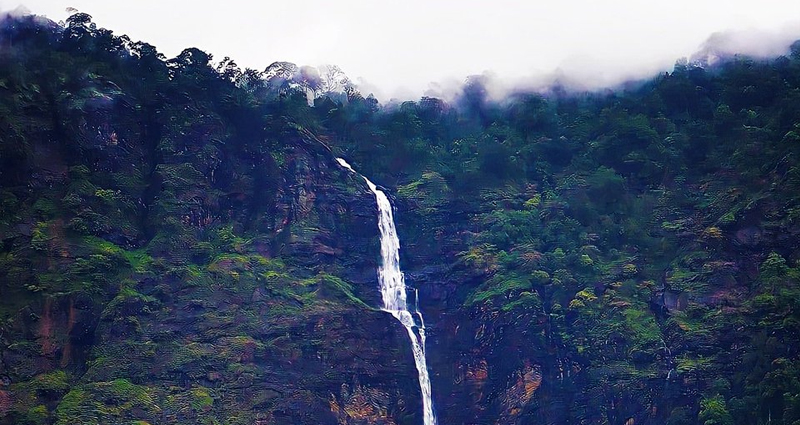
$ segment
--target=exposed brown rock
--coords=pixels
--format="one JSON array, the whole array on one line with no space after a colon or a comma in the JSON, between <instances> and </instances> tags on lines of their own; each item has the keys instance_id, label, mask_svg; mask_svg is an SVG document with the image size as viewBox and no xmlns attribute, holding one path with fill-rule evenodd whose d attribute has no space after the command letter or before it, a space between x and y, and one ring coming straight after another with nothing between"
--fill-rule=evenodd
<instances>
[{"instance_id":1,"label":"exposed brown rock","mask_svg":"<svg viewBox=\"0 0 800 425\"><path fill-rule=\"evenodd\" d=\"M483 389L488 377L488 365L486 359L480 359L476 364L467 366L465 374L465 381L469 388L470 393L474 402L478 402L484 399Z\"/></svg>"},{"instance_id":2,"label":"exposed brown rock","mask_svg":"<svg viewBox=\"0 0 800 425\"><path fill-rule=\"evenodd\" d=\"M4 417L11 410L12 404L12 398L10 394L6 391L0 390L0 417Z\"/></svg>"},{"instance_id":3,"label":"exposed brown rock","mask_svg":"<svg viewBox=\"0 0 800 425\"><path fill-rule=\"evenodd\" d=\"M542 374L540 365L531 365L526 362L526 365L520 370L515 373L515 381L510 388L505 391L501 399L504 410L498 423L507 423L520 415L524 409L532 399L537 389L541 386L542 380Z\"/></svg>"},{"instance_id":4,"label":"exposed brown rock","mask_svg":"<svg viewBox=\"0 0 800 425\"><path fill-rule=\"evenodd\" d=\"M38 335L41 348L41 354L48 357L54 355L57 346L53 340L53 331L54 323L52 315L53 303L51 298L47 298L45 302L38 331Z\"/></svg>"},{"instance_id":5,"label":"exposed brown rock","mask_svg":"<svg viewBox=\"0 0 800 425\"><path fill-rule=\"evenodd\" d=\"M67 326L67 334L71 333L76 323L76 309L74 303L74 299L70 298ZM60 367L66 367L69 363L71 359L72 355L72 347L71 340L68 338L63 349L62 356L60 363Z\"/></svg>"},{"instance_id":6,"label":"exposed brown rock","mask_svg":"<svg viewBox=\"0 0 800 425\"><path fill-rule=\"evenodd\" d=\"M394 419L388 415L386 407L390 398L388 394L373 388L366 388L360 385L356 385L351 391L347 385L343 383L339 398L332 394L329 402L331 411L337 419L338 424L343 425L395 425Z\"/></svg>"}]
</instances>

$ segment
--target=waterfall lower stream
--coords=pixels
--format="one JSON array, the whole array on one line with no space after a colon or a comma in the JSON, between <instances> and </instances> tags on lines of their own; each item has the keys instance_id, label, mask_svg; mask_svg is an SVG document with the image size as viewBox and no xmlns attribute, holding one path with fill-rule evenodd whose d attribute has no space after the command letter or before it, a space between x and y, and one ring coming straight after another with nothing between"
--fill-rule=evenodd
<instances>
[{"instance_id":1,"label":"waterfall lower stream","mask_svg":"<svg viewBox=\"0 0 800 425\"><path fill-rule=\"evenodd\" d=\"M418 292L415 292L415 311L420 323L416 323L412 314L408 309L406 288L403 274L399 265L399 239L397 235L393 218L392 207L385 193L378 189L375 184L362 175L370 189L374 193L378 208L378 224L380 233L381 253L382 263L378 270L378 275L384 310L392 314L405 327L410 338L423 401L423 411L424 425L436 425L431 392L430 380L427 367L425 353L425 331L424 322L418 304ZM354 173L358 174L344 159L337 158L338 164Z\"/></svg>"}]
</instances>

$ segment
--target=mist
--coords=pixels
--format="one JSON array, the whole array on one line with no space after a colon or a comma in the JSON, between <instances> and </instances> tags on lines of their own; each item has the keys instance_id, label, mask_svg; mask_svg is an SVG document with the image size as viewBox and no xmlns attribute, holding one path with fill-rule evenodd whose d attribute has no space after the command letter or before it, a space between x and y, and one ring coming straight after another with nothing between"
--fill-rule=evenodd
<instances>
[{"instance_id":1,"label":"mist","mask_svg":"<svg viewBox=\"0 0 800 425\"><path fill-rule=\"evenodd\" d=\"M179 0L175 1L104 2L97 0L26 0L22 4L33 13L58 21L66 18L68 6L92 15L97 25L154 45L169 58L192 46L212 54L217 61L229 55L241 66L260 70L277 61L287 61L302 66L338 65L363 94L373 93L382 102L420 98L425 95L452 99L470 76L481 76L491 97L496 98L516 90L537 90L555 84L580 90L595 90L669 71L678 59L701 60L711 63L721 56L739 53L761 57L785 53L791 41L800 37L800 2L768 0L755 3L748 1L687 1L658 2L573 0L557 2L534 2L469 0L428 2L421 0L371 2L363 0L331 2L311 0L257 4L241 0L220 2ZM18 3L1 2L2 9L14 9Z\"/></svg>"},{"instance_id":2,"label":"mist","mask_svg":"<svg viewBox=\"0 0 800 425\"><path fill-rule=\"evenodd\" d=\"M725 58L740 56L756 59L766 59L788 54L793 43L800 40L800 21L773 30L762 30L751 28L738 30L729 30L713 33L693 51L682 56L666 57L657 60L638 62L634 59L611 61L592 56L573 56L551 71L512 78L488 71L478 75L468 76L467 80L479 77L489 100L498 101L516 92L550 92L554 87L567 92L592 92L609 89L616 89L628 83L646 80L663 73L672 71L676 63L686 63L701 66L712 66ZM451 79L442 83L431 83L425 94L426 96L452 99L460 94L464 84L464 80Z\"/></svg>"}]
</instances>

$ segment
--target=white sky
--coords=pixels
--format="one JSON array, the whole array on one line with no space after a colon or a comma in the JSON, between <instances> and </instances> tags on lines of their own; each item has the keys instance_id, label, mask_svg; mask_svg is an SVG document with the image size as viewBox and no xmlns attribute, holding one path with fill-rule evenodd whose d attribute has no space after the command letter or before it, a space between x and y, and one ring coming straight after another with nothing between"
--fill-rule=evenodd
<instances>
[{"instance_id":1,"label":"white sky","mask_svg":"<svg viewBox=\"0 0 800 425\"><path fill-rule=\"evenodd\" d=\"M800 0L657 0L287 0L279 1L125 0L0 0L0 8L7 11L21 4L34 13L47 16L56 21L65 19L67 6L92 15L97 25L154 45L169 58L187 47L196 47L213 54L216 61L230 55L240 66L262 70L273 61L283 60L305 65L337 64L353 79L385 99L390 96L417 97L430 87L430 82L444 82L443 86L464 80L465 76L490 72L500 81L515 83L558 71L594 87L671 68L677 58L693 55L714 32L735 30L739 35L722 39L734 49L753 50L800 37Z\"/></svg>"}]
</instances>

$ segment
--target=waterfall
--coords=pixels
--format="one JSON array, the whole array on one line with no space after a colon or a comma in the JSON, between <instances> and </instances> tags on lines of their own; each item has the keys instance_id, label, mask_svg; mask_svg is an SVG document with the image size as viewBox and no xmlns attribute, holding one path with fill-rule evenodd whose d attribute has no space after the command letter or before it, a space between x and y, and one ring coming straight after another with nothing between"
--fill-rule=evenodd
<instances>
[{"instance_id":1,"label":"waterfall","mask_svg":"<svg viewBox=\"0 0 800 425\"><path fill-rule=\"evenodd\" d=\"M425 329L422 314L419 308L418 294L415 290L415 312L419 319L419 326L415 322L412 314L408 309L406 288L403 274L399 265L399 239L397 235L393 218L392 207L385 193L378 189L375 184L365 177L361 176L375 196L378 208L378 224L380 233L381 253L382 263L378 270L378 275L383 305L383 310L389 312L405 327L410 339L419 381L423 402L423 411L424 425L436 425L431 392L430 380L425 357ZM337 162L343 167L357 174L349 164L343 159L337 157Z\"/></svg>"}]
</instances>

